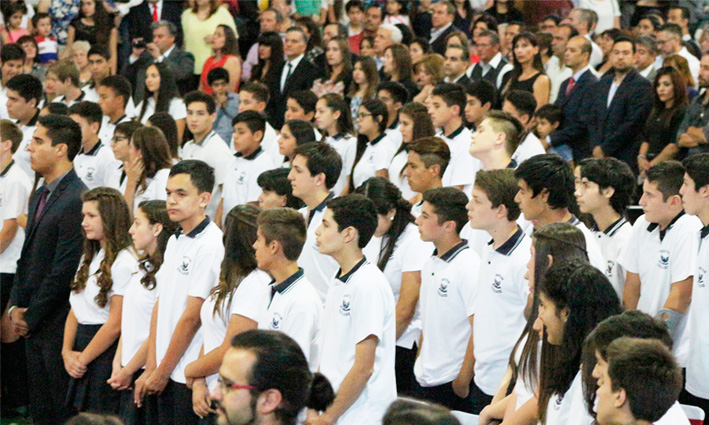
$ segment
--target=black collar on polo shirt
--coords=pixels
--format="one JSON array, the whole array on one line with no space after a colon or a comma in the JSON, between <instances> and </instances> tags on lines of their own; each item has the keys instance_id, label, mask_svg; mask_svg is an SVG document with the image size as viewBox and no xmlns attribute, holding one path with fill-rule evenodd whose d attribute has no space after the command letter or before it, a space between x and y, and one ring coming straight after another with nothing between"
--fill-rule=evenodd
<instances>
[{"instance_id":1,"label":"black collar on polo shirt","mask_svg":"<svg viewBox=\"0 0 709 425\"><path fill-rule=\"evenodd\" d=\"M304 274L304 270L299 267L297 272L287 278L279 284L275 284L275 279L271 281L271 299L275 294L276 292L281 293L285 292L289 287L300 279Z\"/></svg>"},{"instance_id":2,"label":"black collar on polo shirt","mask_svg":"<svg viewBox=\"0 0 709 425\"><path fill-rule=\"evenodd\" d=\"M577 226L580 222L580 221L576 216L572 214L570 219L566 222L574 226Z\"/></svg>"},{"instance_id":3,"label":"black collar on polo shirt","mask_svg":"<svg viewBox=\"0 0 709 425\"><path fill-rule=\"evenodd\" d=\"M89 152L84 153L83 150L83 146L80 152L81 153L88 156L96 156L98 152L98 151L102 146L102 144L100 140L99 140Z\"/></svg>"},{"instance_id":4,"label":"black collar on polo shirt","mask_svg":"<svg viewBox=\"0 0 709 425\"><path fill-rule=\"evenodd\" d=\"M339 133L331 137L331 139L334 141L338 141L342 139L343 137L343 135Z\"/></svg>"},{"instance_id":5,"label":"black collar on polo shirt","mask_svg":"<svg viewBox=\"0 0 709 425\"><path fill-rule=\"evenodd\" d=\"M516 169L518 164L517 164L516 160L512 159L511 159L510 163L504 168L509 169Z\"/></svg>"},{"instance_id":6,"label":"black collar on polo shirt","mask_svg":"<svg viewBox=\"0 0 709 425\"><path fill-rule=\"evenodd\" d=\"M242 152L237 152L233 155L238 158L243 158L247 160L252 160L259 156L259 155L262 151L262 148L259 146L254 152L247 156L243 156Z\"/></svg>"},{"instance_id":7,"label":"black collar on polo shirt","mask_svg":"<svg viewBox=\"0 0 709 425\"><path fill-rule=\"evenodd\" d=\"M190 238L194 238L199 234L208 226L210 222L210 218L207 216L192 231L185 235ZM182 235L182 231L181 227L178 226L178 228L175 233L176 238L178 238Z\"/></svg>"},{"instance_id":8,"label":"black collar on polo shirt","mask_svg":"<svg viewBox=\"0 0 709 425\"><path fill-rule=\"evenodd\" d=\"M13 159L4 170L0 173L0 177L4 177L9 171L12 166L13 166L15 162L14 159Z\"/></svg>"},{"instance_id":9,"label":"black collar on polo shirt","mask_svg":"<svg viewBox=\"0 0 709 425\"><path fill-rule=\"evenodd\" d=\"M198 146L203 146L204 142L210 138L216 133L212 130L198 143L197 143L195 139L193 139L193 143Z\"/></svg>"},{"instance_id":10,"label":"black collar on polo shirt","mask_svg":"<svg viewBox=\"0 0 709 425\"><path fill-rule=\"evenodd\" d=\"M337 273L336 278L344 283L347 283L350 277L367 261L365 256L349 271L349 272L344 275L340 276L341 272L342 274L342 269L340 268Z\"/></svg>"},{"instance_id":11,"label":"black collar on polo shirt","mask_svg":"<svg viewBox=\"0 0 709 425\"><path fill-rule=\"evenodd\" d=\"M396 129L399 123L399 119L398 114L396 118L393 122L387 129Z\"/></svg>"},{"instance_id":12,"label":"black collar on polo shirt","mask_svg":"<svg viewBox=\"0 0 709 425\"><path fill-rule=\"evenodd\" d=\"M311 210L310 211L308 217L308 225L309 225L313 217L316 212L324 210L326 206L326 203L335 196L333 192L329 192L328 196L317 206Z\"/></svg>"},{"instance_id":13,"label":"black collar on polo shirt","mask_svg":"<svg viewBox=\"0 0 709 425\"><path fill-rule=\"evenodd\" d=\"M495 251L503 255L509 256L519 244L524 236L524 232L518 224L517 229L515 233L506 241L499 247ZM494 240L490 240L487 245L492 245L494 242Z\"/></svg>"},{"instance_id":14,"label":"black collar on polo shirt","mask_svg":"<svg viewBox=\"0 0 709 425\"><path fill-rule=\"evenodd\" d=\"M445 137L449 139L453 139L459 135L465 128L465 127L462 123L461 126L459 128L449 135L446 135L444 134Z\"/></svg>"},{"instance_id":15,"label":"black collar on polo shirt","mask_svg":"<svg viewBox=\"0 0 709 425\"><path fill-rule=\"evenodd\" d=\"M624 224L628 221L622 216L619 219L614 222L603 231L604 234L608 236L613 236L618 229ZM595 222L591 230L598 231L600 230Z\"/></svg>"},{"instance_id":16,"label":"black collar on polo shirt","mask_svg":"<svg viewBox=\"0 0 709 425\"><path fill-rule=\"evenodd\" d=\"M709 235L709 225L703 227L700 232L701 238L702 239L703 239Z\"/></svg>"},{"instance_id":17,"label":"black collar on polo shirt","mask_svg":"<svg viewBox=\"0 0 709 425\"><path fill-rule=\"evenodd\" d=\"M37 123L40 111L41 110L37 109L35 114L31 120L25 125L29 127L31 126L35 126ZM16 123L17 124L21 127L23 127L20 122L20 120L17 120Z\"/></svg>"},{"instance_id":18,"label":"black collar on polo shirt","mask_svg":"<svg viewBox=\"0 0 709 425\"><path fill-rule=\"evenodd\" d=\"M668 230L674 225L677 220L685 214L684 210L683 210L676 216L675 216L669 224L664 230L660 230L660 240L662 241ZM647 228L647 231L650 232L654 231L660 225L657 223L650 223Z\"/></svg>"},{"instance_id":19,"label":"black collar on polo shirt","mask_svg":"<svg viewBox=\"0 0 709 425\"><path fill-rule=\"evenodd\" d=\"M386 135L387 134L383 133L382 134L373 140L368 143L372 146L373 146L380 142Z\"/></svg>"},{"instance_id":20,"label":"black collar on polo shirt","mask_svg":"<svg viewBox=\"0 0 709 425\"><path fill-rule=\"evenodd\" d=\"M109 123L111 124L116 125L120 123L122 123L120 122L128 116L125 114L118 119L115 122L111 123L109 119Z\"/></svg>"},{"instance_id":21,"label":"black collar on polo shirt","mask_svg":"<svg viewBox=\"0 0 709 425\"><path fill-rule=\"evenodd\" d=\"M449 262L453 259L462 251L469 248L467 239L462 239L462 241L449 250L440 257L441 261ZM432 256L437 256L437 249L435 249Z\"/></svg>"}]
</instances>

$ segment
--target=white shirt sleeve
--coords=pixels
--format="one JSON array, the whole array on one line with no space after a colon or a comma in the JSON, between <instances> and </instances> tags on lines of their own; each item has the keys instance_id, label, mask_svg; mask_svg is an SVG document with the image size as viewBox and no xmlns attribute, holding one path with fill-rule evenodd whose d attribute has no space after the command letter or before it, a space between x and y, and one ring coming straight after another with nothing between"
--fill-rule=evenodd
<instances>
[{"instance_id":1,"label":"white shirt sleeve","mask_svg":"<svg viewBox=\"0 0 709 425\"><path fill-rule=\"evenodd\" d=\"M671 282L673 283L682 281L694 275L697 265L698 243L698 239L695 232L686 232L684 235L684 241L678 244L676 251L672 253L673 257L670 263L670 268Z\"/></svg>"},{"instance_id":2,"label":"white shirt sleeve","mask_svg":"<svg viewBox=\"0 0 709 425\"><path fill-rule=\"evenodd\" d=\"M186 107L183 100L178 98L173 98L170 103L169 109L169 113L175 120L184 119L186 118Z\"/></svg>"},{"instance_id":3,"label":"white shirt sleeve","mask_svg":"<svg viewBox=\"0 0 709 425\"><path fill-rule=\"evenodd\" d=\"M477 254L471 251L469 258L470 261L466 264L461 265L458 276L459 283L457 286L459 294L463 300L466 310L466 314L471 317L475 312L475 302L477 297L478 287L477 283L471 276L479 276L479 258Z\"/></svg>"},{"instance_id":4,"label":"white shirt sleeve","mask_svg":"<svg viewBox=\"0 0 709 425\"><path fill-rule=\"evenodd\" d=\"M137 270L137 260L134 258L129 250L131 248L127 248L119 253L111 268L112 288L113 295L118 295L123 296L132 276Z\"/></svg>"},{"instance_id":5,"label":"white shirt sleeve","mask_svg":"<svg viewBox=\"0 0 709 425\"><path fill-rule=\"evenodd\" d=\"M16 181L4 185L4 189L0 203L1 208L0 211L0 215L3 221L6 220L16 219L19 215L27 213L27 208L29 196L29 192L25 186ZM18 166L16 163L13 167Z\"/></svg>"},{"instance_id":6,"label":"white shirt sleeve","mask_svg":"<svg viewBox=\"0 0 709 425\"><path fill-rule=\"evenodd\" d=\"M395 154L397 148L392 140L387 137L380 141L381 147L376 153L374 157L375 161L375 170L388 170L389 165Z\"/></svg>"},{"instance_id":7,"label":"white shirt sleeve","mask_svg":"<svg viewBox=\"0 0 709 425\"><path fill-rule=\"evenodd\" d=\"M256 322L258 322L268 303L269 288L266 282L259 278L259 271L256 270L251 273L240 283L233 296L231 307L231 315L240 315Z\"/></svg>"},{"instance_id":8,"label":"white shirt sleeve","mask_svg":"<svg viewBox=\"0 0 709 425\"><path fill-rule=\"evenodd\" d=\"M375 335L381 342L383 335L383 324L385 320L385 311L386 309L385 300L382 294L373 283L369 283L360 287L352 301L352 305L356 306L356 310L352 308L353 316L352 318L354 339L358 343L364 340L370 335ZM360 284L365 282L357 282Z\"/></svg>"},{"instance_id":9,"label":"white shirt sleeve","mask_svg":"<svg viewBox=\"0 0 709 425\"><path fill-rule=\"evenodd\" d=\"M417 237L411 237L404 246L401 247L402 251L402 272L421 271L425 262L427 261L431 254L432 250L429 244Z\"/></svg>"},{"instance_id":10,"label":"white shirt sleeve","mask_svg":"<svg viewBox=\"0 0 709 425\"><path fill-rule=\"evenodd\" d=\"M633 231L632 236L627 245L622 251L617 261L627 272L638 274L639 272L639 267L637 259L637 254L643 250L638 250L638 246L639 232L646 231L645 227L647 226L647 221L638 219L633 226Z\"/></svg>"},{"instance_id":11,"label":"white shirt sleeve","mask_svg":"<svg viewBox=\"0 0 709 425\"><path fill-rule=\"evenodd\" d=\"M209 295L212 289L218 281L220 270L221 262L223 258L223 249L220 256L215 250L204 250L194 259L194 268L191 274L192 277L189 285L188 296L206 299Z\"/></svg>"}]
</instances>

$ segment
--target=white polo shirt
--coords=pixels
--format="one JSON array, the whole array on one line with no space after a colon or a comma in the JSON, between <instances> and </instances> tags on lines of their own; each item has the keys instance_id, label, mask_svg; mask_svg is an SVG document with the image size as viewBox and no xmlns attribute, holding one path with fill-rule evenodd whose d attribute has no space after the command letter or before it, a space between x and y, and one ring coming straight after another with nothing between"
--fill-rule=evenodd
<instances>
[{"instance_id":1,"label":"white polo shirt","mask_svg":"<svg viewBox=\"0 0 709 425\"><path fill-rule=\"evenodd\" d=\"M442 183L444 187L463 185L463 190L466 195L470 197L476 174L482 167L480 161L469 154L469 148L471 141L471 131L462 125L456 130L447 136L441 132L435 136L442 138L447 143L450 150L450 161L442 177Z\"/></svg>"},{"instance_id":2,"label":"white polo shirt","mask_svg":"<svg viewBox=\"0 0 709 425\"><path fill-rule=\"evenodd\" d=\"M493 250L492 241L487 245L480 262L479 285L475 309L475 317L473 331L475 363L474 383L484 392L489 395L494 395L506 371L511 353L527 322L524 313L529 293L529 285L524 276L530 256L531 239L518 227L518 231L498 248Z\"/></svg>"},{"instance_id":3,"label":"white polo shirt","mask_svg":"<svg viewBox=\"0 0 709 425\"><path fill-rule=\"evenodd\" d=\"M99 138L103 144L110 147L113 139L115 128L118 124L130 121L130 117L126 114L125 114L114 123L111 123L109 116L103 116L101 126L99 132Z\"/></svg>"},{"instance_id":4,"label":"white polo shirt","mask_svg":"<svg viewBox=\"0 0 709 425\"><path fill-rule=\"evenodd\" d=\"M170 171L169 167L157 171L153 177L146 178L146 187L144 191L139 187L134 197L133 207L134 211L133 212L137 211L139 204L144 201L155 200L167 200L166 186Z\"/></svg>"},{"instance_id":5,"label":"white polo shirt","mask_svg":"<svg viewBox=\"0 0 709 425\"><path fill-rule=\"evenodd\" d=\"M583 396L582 374L580 370L572 382L570 387L565 394L553 394L550 398L547 405L545 425L564 425L593 424L593 419L587 411Z\"/></svg>"},{"instance_id":6,"label":"white polo shirt","mask_svg":"<svg viewBox=\"0 0 709 425\"><path fill-rule=\"evenodd\" d=\"M407 200L411 199L417 194L410 187L407 178L402 173L402 172L408 161L408 151L404 150L395 155L388 168L389 180L397 186L401 190L403 198Z\"/></svg>"},{"instance_id":7,"label":"white polo shirt","mask_svg":"<svg viewBox=\"0 0 709 425\"><path fill-rule=\"evenodd\" d=\"M371 335L375 336L378 340L372 374L360 396L338 420L338 425L355 425L380 423L387 408L397 398L395 372L395 307L393 295L384 275L375 265L364 258L347 273L338 277L333 276L330 290L327 296L322 324L323 339L320 371L328 378L336 392L354 364L356 345Z\"/></svg>"},{"instance_id":8,"label":"white polo shirt","mask_svg":"<svg viewBox=\"0 0 709 425\"><path fill-rule=\"evenodd\" d=\"M157 281L155 287L151 289L146 288L141 281L146 273L138 267L136 273L132 274L124 293L122 318L121 323L121 365L125 367L138 351L141 346L149 336L151 318L154 305L157 300Z\"/></svg>"},{"instance_id":9,"label":"white polo shirt","mask_svg":"<svg viewBox=\"0 0 709 425\"><path fill-rule=\"evenodd\" d=\"M709 334L707 328L709 313L709 289L707 285L709 281L709 227L705 227L698 233L699 245L695 275L692 293L692 301L689 313L689 335L690 347L687 365L686 390L698 398L709 399Z\"/></svg>"},{"instance_id":10,"label":"white polo shirt","mask_svg":"<svg viewBox=\"0 0 709 425\"><path fill-rule=\"evenodd\" d=\"M238 205L244 205L250 202L257 202L262 190L258 184L257 180L260 174L266 171L276 168L270 157L260 147L250 155L244 156L238 152L232 156L227 166L222 194L223 202L222 224L224 222L229 211L234 207Z\"/></svg>"},{"instance_id":11,"label":"white polo shirt","mask_svg":"<svg viewBox=\"0 0 709 425\"><path fill-rule=\"evenodd\" d=\"M457 377L462 365L472 330L468 318L474 314L479 283L473 277L478 276L480 260L464 240L440 257L434 252L424 265L422 271L422 281L419 300L421 309L423 342L414 366L414 373L419 384L424 387L431 387L451 382Z\"/></svg>"},{"instance_id":12,"label":"white polo shirt","mask_svg":"<svg viewBox=\"0 0 709 425\"><path fill-rule=\"evenodd\" d=\"M622 217L605 230L601 232L595 225L591 230L597 242L606 261L606 268L602 270L613 286L619 297L622 301L624 285L626 277L626 272L622 266L617 262L623 249L629 244L632 237L632 225L623 217Z\"/></svg>"},{"instance_id":13,"label":"white polo shirt","mask_svg":"<svg viewBox=\"0 0 709 425\"><path fill-rule=\"evenodd\" d=\"M285 158L279 151L279 147L277 143L279 136L275 129L266 121L266 127L261 145L262 148L271 159L274 164L280 164L284 162ZM235 153L233 146L233 142L229 143L229 145L233 153Z\"/></svg>"},{"instance_id":14,"label":"white polo shirt","mask_svg":"<svg viewBox=\"0 0 709 425\"><path fill-rule=\"evenodd\" d=\"M672 283L682 281L693 276L696 270L697 242L696 235L702 227L701 222L696 216L691 216L681 212L662 233L659 226L646 220L644 215L638 218L633 226L632 239L618 261L627 271L640 275L641 291L637 309L654 317L662 309L670 293ZM687 359L688 341L684 340L684 330L688 316L684 316L680 325L677 339L672 350L681 366L686 366Z\"/></svg>"},{"instance_id":15,"label":"white polo shirt","mask_svg":"<svg viewBox=\"0 0 709 425\"><path fill-rule=\"evenodd\" d=\"M157 274L159 303L157 320L156 341L156 359L158 366L166 353L176 326L187 305L188 297L207 299L211 290L218 282L224 251L222 243L222 231L206 217L196 228L186 235L179 232L170 237L164 255L164 262ZM184 373L185 366L198 358L203 341L201 332L197 332L189 346L171 374L171 380L184 384L186 381Z\"/></svg>"},{"instance_id":16,"label":"white polo shirt","mask_svg":"<svg viewBox=\"0 0 709 425\"><path fill-rule=\"evenodd\" d=\"M311 371L317 371L320 361L320 321L323 313L323 306L319 296L304 274L303 269L299 269L296 273L277 285L272 279L268 287L268 307L258 320L260 329L274 330L282 332L294 339L299 345L303 351L310 367Z\"/></svg>"},{"instance_id":17,"label":"white polo shirt","mask_svg":"<svg viewBox=\"0 0 709 425\"><path fill-rule=\"evenodd\" d=\"M359 161L355 166L352 172L353 181L355 188L359 186L370 177L375 177L376 171L381 170L387 170L395 153L398 148L391 139L389 139L385 134L382 135L373 140L368 142L366 148Z\"/></svg>"},{"instance_id":18,"label":"white polo shirt","mask_svg":"<svg viewBox=\"0 0 709 425\"><path fill-rule=\"evenodd\" d=\"M18 119L15 122L23 133L23 137L19 147L13 156L13 159L28 176L33 179L36 173L31 169L30 158L30 154L27 149L30 141L32 140L35 129L36 130L39 114L39 110L38 108L36 115L29 121L27 125L21 125Z\"/></svg>"},{"instance_id":19,"label":"white polo shirt","mask_svg":"<svg viewBox=\"0 0 709 425\"><path fill-rule=\"evenodd\" d=\"M239 315L258 323L259 319L265 312L269 294L268 285L270 278L268 274L256 268L240 282L233 294L228 294L222 303L220 310L215 315L216 294L210 295L203 303L200 312L202 326L201 331L203 339L203 351L205 355L223 344L232 315ZM206 382L210 391L216 388L218 381L218 372L206 377Z\"/></svg>"},{"instance_id":20,"label":"white polo shirt","mask_svg":"<svg viewBox=\"0 0 709 425\"><path fill-rule=\"evenodd\" d=\"M336 183L332 190L336 195L341 194L345 187L346 187L350 177L356 156L357 148L357 139L353 136L349 134L344 135L338 134L337 135L326 137L325 141L335 149L342 159L342 170ZM350 191L352 192L354 188Z\"/></svg>"},{"instance_id":21,"label":"white polo shirt","mask_svg":"<svg viewBox=\"0 0 709 425\"><path fill-rule=\"evenodd\" d=\"M32 188L32 183L29 177L14 160L0 173L0 224L0 228L4 223L4 221L16 219L23 214L27 214L28 210L28 202ZM0 273L15 274L17 265L25 238L25 232L23 227L17 225L17 230L13 239L3 252L0 255Z\"/></svg>"},{"instance_id":22,"label":"white polo shirt","mask_svg":"<svg viewBox=\"0 0 709 425\"><path fill-rule=\"evenodd\" d=\"M677 400L668 410L658 421L654 422L655 425L690 425L690 422L680 403Z\"/></svg>"},{"instance_id":23,"label":"white polo shirt","mask_svg":"<svg viewBox=\"0 0 709 425\"><path fill-rule=\"evenodd\" d=\"M298 262L299 267L303 268L307 279L313 286L324 304L331 281L339 267L337 263L331 256L320 253L317 245L315 232L322 222L322 219L327 208L325 203L335 195L331 192L327 198L311 211L308 212L307 206L300 209L299 211L304 217L308 226L306 240Z\"/></svg>"},{"instance_id":24,"label":"white polo shirt","mask_svg":"<svg viewBox=\"0 0 709 425\"><path fill-rule=\"evenodd\" d=\"M167 112L173 117L175 121L182 119L186 119L187 114L185 102L180 98L176 97L171 100ZM139 117L142 124L146 124L150 117L155 114L155 98L151 96L152 97L147 98L147 103L145 113L140 117ZM135 107L136 116L140 115L145 100L143 100Z\"/></svg>"},{"instance_id":25,"label":"white polo shirt","mask_svg":"<svg viewBox=\"0 0 709 425\"><path fill-rule=\"evenodd\" d=\"M182 160L191 159L196 159L204 161L214 169L215 177L215 185L210 202L206 210L208 216L214 217L222 196L220 186L224 184L227 166L232 157L231 151L224 140L215 132L211 131L199 144L192 140L186 143L180 150L180 157Z\"/></svg>"},{"instance_id":26,"label":"white polo shirt","mask_svg":"<svg viewBox=\"0 0 709 425\"><path fill-rule=\"evenodd\" d=\"M84 289L80 292L71 291L69 299L73 313L80 325L102 325L108 320L111 303L111 299L113 295L123 296L132 275L138 271L138 263L136 255L131 248L126 248L118 253L111 267L112 286L108 294L108 301L104 307L100 307L96 302L95 297L99 294L100 289L97 283L99 269L106 252L102 249L94 255L89 266L89 275Z\"/></svg>"},{"instance_id":27,"label":"white polo shirt","mask_svg":"<svg viewBox=\"0 0 709 425\"><path fill-rule=\"evenodd\" d=\"M590 264L601 271L605 271L607 267L607 263L599 245L596 241L596 238L586 225L576 217L572 215L570 219L567 222L583 232L586 245L586 249ZM530 236L531 236L535 228L531 225L524 230Z\"/></svg>"},{"instance_id":28,"label":"white polo shirt","mask_svg":"<svg viewBox=\"0 0 709 425\"><path fill-rule=\"evenodd\" d=\"M89 189L93 189L97 187L109 186L112 173L119 165L120 161L116 160L110 146L104 144L99 140L93 148L88 152L84 152L83 149L76 155L73 162L75 171L87 187Z\"/></svg>"},{"instance_id":29,"label":"white polo shirt","mask_svg":"<svg viewBox=\"0 0 709 425\"><path fill-rule=\"evenodd\" d=\"M537 155L546 153L546 151L538 138L534 133L530 131L527 134L524 140L520 144L512 156L512 158L518 165L530 158Z\"/></svg>"}]
</instances>

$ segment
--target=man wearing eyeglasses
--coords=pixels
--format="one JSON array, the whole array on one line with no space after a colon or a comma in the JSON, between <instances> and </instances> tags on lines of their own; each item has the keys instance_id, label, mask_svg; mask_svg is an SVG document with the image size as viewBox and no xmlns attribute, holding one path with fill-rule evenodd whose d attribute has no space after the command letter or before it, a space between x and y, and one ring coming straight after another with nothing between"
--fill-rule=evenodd
<instances>
[{"instance_id":1,"label":"man wearing eyeglasses","mask_svg":"<svg viewBox=\"0 0 709 425\"><path fill-rule=\"evenodd\" d=\"M509 73L513 68L502 55L500 52L500 42L499 35L493 31L486 30L474 37L475 44L480 61L469 68L466 73L472 82L482 79L487 81L499 89L506 83Z\"/></svg>"}]
</instances>

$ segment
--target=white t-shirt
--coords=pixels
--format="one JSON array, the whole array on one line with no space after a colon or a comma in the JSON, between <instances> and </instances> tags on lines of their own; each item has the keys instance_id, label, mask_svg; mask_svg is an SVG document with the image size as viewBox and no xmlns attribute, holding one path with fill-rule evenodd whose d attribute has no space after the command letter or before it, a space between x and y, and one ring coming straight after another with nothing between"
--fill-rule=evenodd
<instances>
[{"instance_id":1,"label":"white t-shirt","mask_svg":"<svg viewBox=\"0 0 709 425\"><path fill-rule=\"evenodd\" d=\"M335 185L332 190L336 195L340 195L344 189L346 187L350 177L356 156L357 148L357 139L353 136L348 134L343 136L339 134L333 137L327 136L325 141L334 148L340 156L343 164L341 173Z\"/></svg>"},{"instance_id":2,"label":"white t-shirt","mask_svg":"<svg viewBox=\"0 0 709 425\"><path fill-rule=\"evenodd\" d=\"M299 345L303 351L310 367L311 371L317 371L320 361L320 345L321 341L320 324L323 313L323 306L319 296L304 274L303 269L300 270L277 285L272 280L268 288L268 306L266 312L259 318L259 328L278 331L282 332L294 339Z\"/></svg>"},{"instance_id":3,"label":"white t-shirt","mask_svg":"<svg viewBox=\"0 0 709 425\"><path fill-rule=\"evenodd\" d=\"M111 267L112 288L107 295L109 300L104 307L99 307L94 298L99 294L100 289L97 283L99 268L106 252L102 249L94 255L89 266L89 275L84 289L80 292L72 291L69 299L73 313L79 324L88 325L102 325L108 320L111 303L111 299L113 295L123 296L132 275L138 272L138 262L135 254L131 248L126 248L118 253Z\"/></svg>"},{"instance_id":4,"label":"white t-shirt","mask_svg":"<svg viewBox=\"0 0 709 425\"><path fill-rule=\"evenodd\" d=\"M367 146L359 161L355 166L352 172L354 189L364 183L368 178L375 177L376 171L383 170L387 170L398 147L394 143L394 142L385 135L382 135L377 138L367 143Z\"/></svg>"},{"instance_id":5,"label":"white t-shirt","mask_svg":"<svg viewBox=\"0 0 709 425\"><path fill-rule=\"evenodd\" d=\"M494 395L506 371L510 355L527 322L524 313L529 293L529 285L524 277L530 257L531 240L519 227L517 232L497 249L488 244L480 261L479 286L475 309L475 316L473 332L474 343L475 369L474 382L487 395Z\"/></svg>"},{"instance_id":6,"label":"white t-shirt","mask_svg":"<svg viewBox=\"0 0 709 425\"><path fill-rule=\"evenodd\" d=\"M151 289L146 288L140 281L146 273L138 267L136 273L132 274L124 293L122 321L121 322L121 362L122 366L126 366L135 355L141 346L149 336L150 324L154 305L157 299L157 282L155 287Z\"/></svg>"},{"instance_id":7,"label":"white t-shirt","mask_svg":"<svg viewBox=\"0 0 709 425\"><path fill-rule=\"evenodd\" d=\"M155 200L167 200L166 186L170 171L170 168L165 168L157 171L155 175L151 178L150 177L146 178L146 188L143 192L139 187L134 197L133 208L135 213L137 210L140 203L144 201Z\"/></svg>"},{"instance_id":8,"label":"white t-shirt","mask_svg":"<svg viewBox=\"0 0 709 425\"><path fill-rule=\"evenodd\" d=\"M533 156L547 153L540 141L534 133L529 132L525 138L520 144L512 156L512 159L518 164L520 164Z\"/></svg>"},{"instance_id":9,"label":"white t-shirt","mask_svg":"<svg viewBox=\"0 0 709 425\"><path fill-rule=\"evenodd\" d=\"M309 213L307 207L303 207L299 211L305 218L307 225L307 234L305 243L298 261L298 265L304 269L305 275L308 280L313 286L324 304L330 285L331 281L339 267L337 263L331 256L320 253L317 245L315 232L322 222L322 219L327 208L325 203L333 196L331 192L331 195Z\"/></svg>"},{"instance_id":10,"label":"white t-shirt","mask_svg":"<svg viewBox=\"0 0 709 425\"><path fill-rule=\"evenodd\" d=\"M4 226L4 221L16 219L23 214L27 214L28 210L28 202L32 188L32 183L30 179L17 163L12 161L0 175L0 227ZM0 253L0 273L14 274L16 272L17 262L20 258L22 246L25 239L25 229L18 225L14 238L2 253Z\"/></svg>"},{"instance_id":11,"label":"white t-shirt","mask_svg":"<svg viewBox=\"0 0 709 425\"><path fill-rule=\"evenodd\" d=\"M168 112L172 116L175 121L186 118L187 115L186 106L183 100L179 98L173 98L170 102ZM147 105L144 114L140 118L140 122L145 125L149 119L155 112L155 98L150 96L147 100ZM139 115L142 110L144 100L139 103L136 108L136 114Z\"/></svg>"},{"instance_id":12,"label":"white t-shirt","mask_svg":"<svg viewBox=\"0 0 709 425\"><path fill-rule=\"evenodd\" d=\"M218 280L221 264L224 254L224 248L222 244L222 231L212 222L206 219L187 235L179 234L170 237L164 255L165 260L157 274L158 288L158 309L156 339L156 359L158 366L166 353L177 324L187 305L188 297L207 299L212 288ZM186 365L197 359L202 345L202 333L198 332L171 374L171 379L176 382L185 384L184 369Z\"/></svg>"},{"instance_id":13,"label":"white t-shirt","mask_svg":"<svg viewBox=\"0 0 709 425\"><path fill-rule=\"evenodd\" d=\"M427 260L422 269L422 281L419 299L422 317L423 342L414 366L414 373L419 384L424 387L432 387L453 381L457 377L462 365L472 330L468 318L474 314L479 283L470 278L479 274L479 257L467 246L467 241L463 241L438 258L436 252Z\"/></svg>"},{"instance_id":14,"label":"white t-shirt","mask_svg":"<svg viewBox=\"0 0 709 425\"><path fill-rule=\"evenodd\" d=\"M689 312L689 325L688 329L690 345L687 367L686 384L686 390L698 398L709 399L709 333L707 329L709 310L709 291L707 287L709 266L709 233L702 229L707 235L703 237L698 233L699 246L697 260L697 266L693 283L692 300Z\"/></svg>"},{"instance_id":15,"label":"white t-shirt","mask_svg":"<svg viewBox=\"0 0 709 425\"><path fill-rule=\"evenodd\" d=\"M401 190L403 198L408 200L413 198L417 194L410 187L407 178L401 173L408 161L408 151L403 150L395 155L388 168L389 180L397 186Z\"/></svg>"},{"instance_id":16,"label":"white t-shirt","mask_svg":"<svg viewBox=\"0 0 709 425\"><path fill-rule=\"evenodd\" d=\"M215 185L210 202L206 210L207 216L214 217L222 196L222 186L225 180L227 166L232 157L231 151L224 141L216 132L212 131L198 144L192 140L186 143L180 150L180 157L182 160L191 159L196 159L204 161L214 169L215 177Z\"/></svg>"},{"instance_id":17,"label":"white t-shirt","mask_svg":"<svg viewBox=\"0 0 709 425\"><path fill-rule=\"evenodd\" d=\"M632 237L632 226L625 218L621 217L620 219L603 231L601 231L596 228L591 229L607 263L606 269L602 270L613 286L620 300L622 300L626 273L625 269L617 262L623 249L629 244Z\"/></svg>"},{"instance_id":18,"label":"white t-shirt","mask_svg":"<svg viewBox=\"0 0 709 425\"><path fill-rule=\"evenodd\" d=\"M469 148L471 141L471 131L462 126L447 137L442 132L436 135L441 138L448 144L450 151L450 161L442 177L442 183L444 187L463 185L463 190L466 196L470 197L475 178L475 174L482 168L480 161L469 154Z\"/></svg>"},{"instance_id":19,"label":"white t-shirt","mask_svg":"<svg viewBox=\"0 0 709 425\"><path fill-rule=\"evenodd\" d=\"M109 145L105 145L99 140L95 146L88 152L80 151L75 157L73 162L75 171L87 187L89 189L93 189L97 187L109 186L113 171L121 164L115 158L112 150Z\"/></svg>"},{"instance_id":20,"label":"white t-shirt","mask_svg":"<svg viewBox=\"0 0 709 425\"><path fill-rule=\"evenodd\" d=\"M265 171L275 168L275 165L269 155L259 147L255 152L248 156L243 156L239 153L232 155L230 161L227 165L222 193L223 205L222 223L224 223L227 215L232 208L238 205L244 205L250 202L257 202L262 190L257 182L259 175Z\"/></svg>"},{"instance_id":21,"label":"white t-shirt","mask_svg":"<svg viewBox=\"0 0 709 425\"><path fill-rule=\"evenodd\" d=\"M372 263L363 258L351 271L340 277L333 276L331 286L327 296L322 324L323 343L320 370L329 380L336 392L354 364L356 345L372 335L378 339L372 375L359 397L338 421L338 425L355 425L380 423L387 408L397 398L395 372L395 305L390 287L381 271Z\"/></svg>"},{"instance_id":22,"label":"white t-shirt","mask_svg":"<svg viewBox=\"0 0 709 425\"><path fill-rule=\"evenodd\" d=\"M690 422L680 403L676 401L665 414L665 415L653 424L657 425L690 425Z\"/></svg>"},{"instance_id":23,"label":"white t-shirt","mask_svg":"<svg viewBox=\"0 0 709 425\"><path fill-rule=\"evenodd\" d=\"M203 351L205 355L222 345L226 336L230 320L232 315L239 315L258 323L259 318L263 316L267 305L269 294L268 284L270 280L268 274L260 270L256 269L242 280L232 296L230 309L229 305L229 295L224 299L220 311L215 314L214 310L216 302L215 294L208 297L202 305L200 315L202 325L201 330L203 341ZM216 389L218 374L214 373L206 378L206 382L210 391Z\"/></svg>"}]
</instances>

